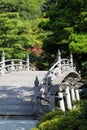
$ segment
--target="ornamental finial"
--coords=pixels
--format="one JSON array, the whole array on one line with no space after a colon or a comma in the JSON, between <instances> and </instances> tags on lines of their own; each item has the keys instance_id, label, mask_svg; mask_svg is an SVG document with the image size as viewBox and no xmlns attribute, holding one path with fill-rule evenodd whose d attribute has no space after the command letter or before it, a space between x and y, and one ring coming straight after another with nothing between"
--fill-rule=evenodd
<instances>
[{"instance_id":1,"label":"ornamental finial","mask_svg":"<svg viewBox=\"0 0 87 130\"><path fill-rule=\"evenodd\" d=\"M71 52L70 55L70 63L73 67L73 56Z\"/></svg>"},{"instance_id":2,"label":"ornamental finial","mask_svg":"<svg viewBox=\"0 0 87 130\"><path fill-rule=\"evenodd\" d=\"M57 57L57 61L61 60L61 53L59 49L58 50Z\"/></svg>"}]
</instances>

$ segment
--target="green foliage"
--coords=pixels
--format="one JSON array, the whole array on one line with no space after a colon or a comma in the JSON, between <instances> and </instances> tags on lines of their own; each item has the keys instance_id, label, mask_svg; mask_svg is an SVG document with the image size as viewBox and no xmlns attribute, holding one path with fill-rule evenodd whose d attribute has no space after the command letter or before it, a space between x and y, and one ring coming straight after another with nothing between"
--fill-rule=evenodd
<instances>
[{"instance_id":1,"label":"green foliage","mask_svg":"<svg viewBox=\"0 0 87 130\"><path fill-rule=\"evenodd\" d=\"M5 51L6 57L7 58L25 58L27 52L26 51L27 49L36 45L36 44L42 47L42 40L43 34L38 27L39 22L40 24L41 18L40 20L41 14L41 5L44 0L25 0L1 0L0 3L0 53L3 49Z\"/></svg>"},{"instance_id":2,"label":"green foliage","mask_svg":"<svg viewBox=\"0 0 87 130\"><path fill-rule=\"evenodd\" d=\"M37 128L33 128L30 130L40 130Z\"/></svg>"},{"instance_id":3,"label":"green foliage","mask_svg":"<svg viewBox=\"0 0 87 130\"><path fill-rule=\"evenodd\" d=\"M44 30L51 33L46 34L46 36L44 40L43 49L51 54L56 54L58 49L59 48L62 52L63 55L68 57L70 51L75 55L74 59L77 64L79 64L79 68L82 68L82 63L84 63L86 59L87 55L87 28L86 30L87 24L87 0L57 0L51 1L53 0L47 0L44 5L43 16L43 17L47 19L48 17L48 21L46 22L41 22L41 26L40 27Z\"/></svg>"},{"instance_id":4,"label":"green foliage","mask_svg":"<svg viewBox=\"0 0 87 130\"><path fill-rule=\"evenodd\" d=\"M63 130L61 129L68 130L76 130L74 129L82 130L86 130L87 128L87 121L85 120L80 120L75 117L71 117L67 116L68 117L57 118L59 119L54 119L50 121L47 121L43 123L42 122L38 129L39 130Z\"/></svg>"},{"instance_id":5,"label":"green foliage","mask_svg":"<svg viewBox=\"0 0 87 130\"><path fill-rule=\"evenodd\" d=\"M55 111L48 113L42 118L41 119L38 124L36 129L34 130L63 130L61 129L66 130L77 130L75 129L80 130L86 130L87 128L87 118L86 120L87 116L86 117L87 113L87 101L85 100L81 100L83 101L76 101L75 103L76 107L77 108L71 111L64 112L60 111Z\"/></svg>"},{"instance_id":6,"label":"green foliage","mask_svg":"<svg viewBox=\"0 0 87 130\"><path fill-rule=\"evenodd\" d=\"M87 33L86 29L87 25L87 0L72 0L74 1L68 0L18 0L0 0L0 51L5 50L6 52L6 57L9 58L14 57L19 58L24 58L26 54L26 49L27 49L36 45L36 44L40 46L41 48L43 47L45 53L41 55L37 56L37 55L30 59L35 59L39 61L35 63L40 69L44 69L48 70L54 61L55 61L58 48L61 50L64 57L68 57L70 51L72 51L73 55L75 55L74 61L78 64L79 64L79 68L83 68L81 69L84 70L84 68L82 64L85 63L87 55ZM43 60L43 63L40 61ZM84 73L83 71L82 74Z\"/></svg>"},{"instance_id":7,"label":"green foliage","mask_svg":"<svg viewBox=\"0 0 87 130\"><path fill-rule=\"evenodd\" d=\"M70 39L70 45L69 46L71 51L73 51L73 53L79 53L80 54L85 53L86 55L87 51L87 34L82 34L84 33L75 34L75 33L71 35L69 39Z\"/></svg>"},{"instance_id":8,"label":"green foliage","mask_svg":"<svg viewBox=\"0 0 87 130\"><path fill-rule=\"evenodd\" d=\"M40 120L40 122L45 122L47 120L52 120L52 119L60 117L64 115L64 112L60 110L58 111L50 112L43 116Z\"/></svg>"},{"instance_id":9,"label":"green foliage","mask_svg":"<svg viewBox=\"0 0 87 130\"><path fill-rule=\"evenodd\" d=\"M81 94L80 94L82 99L87 99L87 80L86 80L83 87Z\"/></svg>"},{"instance_id":10,"label":"green foliage","mask_svg":"<svg viewBox=\"0 0 87 130\"><path fill-rule=\"evenodd\" d=\"M57 121L59 120L55 119L52 119L54 120L44 122L40 125L39 126L40 129L43 130L56 130L57 128Z\"/></svg>"},{"instance_id":11,"label":"green foliage","mask_svg":"<svg viewBox=\"0 0 87 130\"><path fill-rule=\"evenodd\" d=\"M85 78L85 82L87 82L87 59L86 61L82 63L83 71L83 75Z\"/></svg>"},{"instance_id":12,"label":"green foliage","mask_svg":"<svg viewBox=\"0 0 87 130\"><path fill-rule=\"evenodd\" d=\"M21 20L20 19L19 14L17 13L2 13L4 14L0 14L0 47L2 51L3 46L5 51L6 49L6 53L10 51L11 56L14 57L19 58L17 57L24 58L25 54L22 53L25 53L25 49L33 45L34 40L32 34L31 36L32 31L30 27L30 26L29 22ZM8 58L10 58L7 53L6 56ZM24 52L21 52L22 51Z\"/></svg>"},{"instance_id":13,"label":"green foliage","mask_svg":"<svg viewBox=\"0 0 87 130\"><path fill-rule=\"evenodd\" d=\"M53 64L54 59L55 61L54 56L55 55L50 55L50 54L43 51L43 53L40 53L42 54L37 57L36 66L38 66L39 70L45 70L43 69L48 70Z\"/></svg>"},{"instance_id":14,"label":"green foliage","mask_svg":"<svg viewBox=\"0 0 87 130\"><path fill-rule=\"evenodd\" d=\"M21 18L26 19L30 19L28 20L33 19L31 20L38 18L39 15L40 17L41 13L41 4L42 2L38 0L32 0L34 1L30 0L0 0L0 10L2 13L5 12L3 13L8 12L18 12L21 17Z\"/></svg>"}]
</instances>

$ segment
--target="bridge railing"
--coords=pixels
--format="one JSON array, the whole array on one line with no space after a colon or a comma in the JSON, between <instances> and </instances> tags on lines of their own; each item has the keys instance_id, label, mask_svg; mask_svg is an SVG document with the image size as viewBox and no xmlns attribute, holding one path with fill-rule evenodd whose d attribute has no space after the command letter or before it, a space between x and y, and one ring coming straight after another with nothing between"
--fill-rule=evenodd
<instances>
[{"instance_id":1,"label":"bridge railing","mask_svg":"<svg viewBox=\"0 0 87 130\"><path fill-rule=\"evenodd\" d=\"M75 71L76 69L74 65L72 64L70 60L66 59L62 59L60 60L53 65L50 69L45 77L42 82L42 86L44 86L41 88L45 88L42 90L44 90L43 94L44 93L48 92L48 90L50 86L50 85L54 80L55 82L55 78L59 76L65 72L67 71L71 72L69 71Z\"/></svg>"},{"instance_id":2,"label":"bridge railing","mask_svg":"<svg viewBox=\"0 0 87 130\"><path fill-rule=\"evenodd\" d=\"M76 67L69 61L71 60L65 59L61 59L61 60L57 62L51 67L46 76L46 77L51 74L53 74L57 75L63 73L65 71L77 70L76 69Z\"/></svg>"},{"instance_id":3,"label":"bridge railing","mask_svg":"<svg viewBox=\"0 0 87 130\"><path fill-rule=\"evenodd\" d=\"M49 95L50 91L49 91L51 86L55 84L57 81L58 80L61 82L60 78L63 78L63 73L65 75L69 73L75 72L76 74L76 68L70 60L66 59L62 59L60 60L53 65L50 69L45 77L42 82L42 86L41 90L43 98L44 97L49 98Z\"/></svg>"},{"instance_id":4,"label":"bridge railing","mask_svg":"<svg viewBox=\"0 0 87 130\"><path fill-rule=\"evenodd\" d=\"M25 70L32 70L33 71L38 69L32 64L25 60L17 59L9 59L7 60L1 61L0 64L0 74L3 74L8 73L12 71Z\"/></svg>"}]
</instances>

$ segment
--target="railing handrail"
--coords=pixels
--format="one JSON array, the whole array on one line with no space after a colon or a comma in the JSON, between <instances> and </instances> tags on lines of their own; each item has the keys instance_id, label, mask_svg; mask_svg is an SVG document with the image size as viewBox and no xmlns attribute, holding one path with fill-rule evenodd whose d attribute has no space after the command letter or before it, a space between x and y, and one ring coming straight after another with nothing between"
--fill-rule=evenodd
<instances>
[{"instance_id":1,"label":"railing handrail","mask_svg":"<svg viewBox=\"0 0 87 130\"><path fill-rule=\"evenodd\" d=\"M53 72L52 71L49 71L49 74L47 75L46 77L48 77L48 75L51 75L54 74L54 75L57 74L57 72L59 72L59 70L61 70L61 73L65 71L71 71L73 69L75 71L75 68L72 67L72 65L68 64L61 65L60 67L54 69ZM65 68L63 68L64 66ZM69 67L68 69L67 67ZM63 69L62 68L63 68ZM51 72L52 72L52 73ZM59 74L60 74L60 73Z\"/></svg>"},{"instance_id":2,"label":"railing handrail","mask_svg":"<svg viewBox=\"0 0 87 130\"><path fill-rule=\"evenodd\" d=\"M47 75L49 75L49 73L55 70L55 68L59 68L60 69L61 67L64 67L62 65L66 66L67 65L73 68L74 69L75 67L71 65L71 61L69 59L66 59L65 58L58 61L49 70L46 76L47 77ZM60 66L61 65L61 66Z\"/></svg>"},{"instance_id":3,"label":"railing handrail","mask_svg":"<svg viewBox=\"0 0 87 130\"><path fill-rule=\"evenodd\" d=\"M58 61L51 67L49 71L53 69L56 65L60 64L62 61L66 61L70 62L70 60L68 59L64 59L66 58L62 59Z\"/></svg>"},{"instance_id":4,"label":"railing handrail","mask_svg":"<svg viewBox=\"0 0 87 130\"><path fill-rule=\"evenodd\" d=\"M9 59L5 60L5 63L11 61L11 62L14 61L19 61L28 62L26 60L18 59Z\"/></svg>"},{"instance_id":5,"label":"railing handrail","mask_svg":"<svg viewBox=\"0 0 87 130\"><path fill-rule=\"evenodd\" d=\"M12 70L15 70L17 66L20 67L25 67L27 70L27 68L31 70L38 70L34 65L30 63L26 60L18 59L6 59L8 60L1 61L0 64L0 72L3 71L3 70L8 68L11 69L11 67L16 67ZM13 62L13 63L12 64L12 62ZM23 63L20 63L21 62Z\"/></svg>"}]
</instances>

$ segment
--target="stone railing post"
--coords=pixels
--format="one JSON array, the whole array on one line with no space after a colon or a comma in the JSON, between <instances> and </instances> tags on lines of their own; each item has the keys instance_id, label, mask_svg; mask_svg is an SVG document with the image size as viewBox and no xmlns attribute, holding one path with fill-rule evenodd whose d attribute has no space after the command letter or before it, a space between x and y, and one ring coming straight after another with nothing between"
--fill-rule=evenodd
<instances>
[{"instance_id":1,"label":"stone railing post","mask_svg":"<svg viewBox=\"0 0 87 130\"><path fill-rule=\"evenodd\" d=\"M45 99L48 92L48 77L46 80L45 91L44 93L45 97Z\"/></svg>"},{"instance_id":2,"label":"stone railing post","mask_svg":"<svg viewBox=\"0 0 87 130\"><path fill-rule=\"evenodd\" d=\"M55 110L55 94L54 89L53 87L50 91L50 110L53 111Z\"/></svg>"},{"instance_id":3,"label":"stone railing post","mask_svg":"<svg viewBox=\"0 0 87 130\"><path fill-rule=\"evenodd\" d=\"M73 56L71 52L70 57L70 64L72 70L73 68Z\"/></svg>"},{"instance_id":4,"label":"stone railing post","mask_svg":"<svg viewBox=\"0 0 87 130\"><path fill-rule=\"evenodd\" d=\"M55 95L50 95L50 110L53 111L55 110Z\"/></svg>"},{"instance_id":5,"label":"stone railing post","mask_svg":"<svg viewBox=\"0 0 87 130\"><path fill-rule=\"evenodd\" d=\"M5 74L6 69L5 68L5 54L3 50L2 55L2 65L1 74Z\"/></svg>"},{"instance_id":6,"label":"stone railing post","mask_svg":"<svg viewBox=\"0 0 87 130\"><path fill-rule=\"evenodd\" d=\"M26 62L27 60L26 67L27 65L26 70L29 70L29 54L27 54Z\"/></svg>"},{"instance_id":7,"label":"stone railing post","mask_svg":"<svg viewBox=\"0 0 87 130\"><path fill-rule=\"evenodd\" d=\"M61 110L64 111L65 111L65 108L63 96L63 92L58 92L58 94L61 99L59 102Z\"/></svg>"},{"instance_id":8,"label":"stone railing post","mask_svg":"<svg viewBox=\"0 0 87 130\"><path fill-rule=\"evenodd\" d=\"M14 70L15 69L14 64L14 60L12 60L11 63L11 70Z\"/></svg>"},{"instance_id":9,"label":"stone railing post","mask_svg":"<svg viewBox=\"0 0 87 130\"><path fill-rule=\"evenodd\" d=\"M19 69L22 70L22 60L20 60L19 63L20 64Z\"/></svg>"},{"instance_id":10,"label":"stone railing post","mask_svg":"<svg viewBox=\"0 0 87 130\"><path fill-rule=\"evenodd\" d=\"M59 63L60 71L59 69L59 74L61 74L61 53L59 49L57 55L57 61L60 61Z\"/></svg>"},{"instance_id":11,"label":"stone railing post","mask_svg":"<svg viewBox=\"0 0 87 130\"><path fill-rule=\"evenodd\" d=\"M61 54L60 50L58 50L57 57L57 61L60 61L61 59Z\"/></svg>"},{"instance_id":12,"label":"stone railing post","mask_svg":"<svg viewBox=\"0 0 87 130\"><path fill-rule=\"evenodd\" d=\"M33 101L36 105L37 103L38 105L37 96L39 96L40 90L38 77L37 75L36 78L34 82L34 96Z\"/></svg>"}]
</instances>

